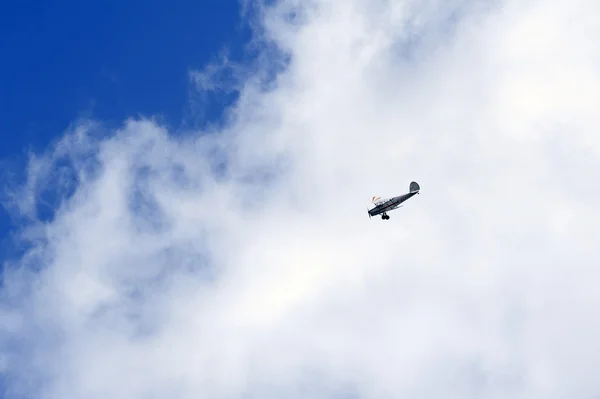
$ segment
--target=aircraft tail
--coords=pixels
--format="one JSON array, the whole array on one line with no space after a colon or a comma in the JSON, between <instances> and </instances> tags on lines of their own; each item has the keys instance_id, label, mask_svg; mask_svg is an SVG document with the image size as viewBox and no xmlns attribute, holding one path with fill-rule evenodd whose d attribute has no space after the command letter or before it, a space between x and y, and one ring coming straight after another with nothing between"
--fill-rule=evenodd
<instances>
[{"instance_id":1,"label":"aircraft tail","mask_svg":"<svg viewBox=\"0 0 600 399\"><path fill-rule=\"evenodd\" d=\"M417 192L420 190L420 187L418 183L414 181L412 181L409 186L409 189L410 193Z\"/></svg>"}]
</instances>

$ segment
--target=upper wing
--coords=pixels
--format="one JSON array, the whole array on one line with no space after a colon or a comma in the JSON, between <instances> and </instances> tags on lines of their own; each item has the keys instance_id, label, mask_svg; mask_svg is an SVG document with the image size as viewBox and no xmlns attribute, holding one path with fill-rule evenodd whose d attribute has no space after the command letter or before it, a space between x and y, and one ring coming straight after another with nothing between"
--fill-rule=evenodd
<instances>
[{"instance_id":1,"label":"upper wing","mask_svg":"<svg viewBox=\"0 0 600 399\"><path fill-rule=\"evenodd\" d=\"M377 206L387 201L386 199L380 199L382 198L378 196L374 196L371 198L371 202L376 206Z\"/></svg>"}]
</instances>

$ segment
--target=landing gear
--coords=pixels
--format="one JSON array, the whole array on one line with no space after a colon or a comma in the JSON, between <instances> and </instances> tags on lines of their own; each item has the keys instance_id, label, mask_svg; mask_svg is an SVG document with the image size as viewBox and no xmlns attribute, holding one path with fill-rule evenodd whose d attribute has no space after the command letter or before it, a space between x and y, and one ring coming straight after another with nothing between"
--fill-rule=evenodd
<instances>
[{"instance_id":1,"label":"landing gear","mask_svg":"<svg viewBox=\"0 0 600 399\"><path fill-rule=\"evenodd\" d=\"M382 214L382 219L385 220L387 220L391 218L385 213Z\"/></svg>"}]
</instances>

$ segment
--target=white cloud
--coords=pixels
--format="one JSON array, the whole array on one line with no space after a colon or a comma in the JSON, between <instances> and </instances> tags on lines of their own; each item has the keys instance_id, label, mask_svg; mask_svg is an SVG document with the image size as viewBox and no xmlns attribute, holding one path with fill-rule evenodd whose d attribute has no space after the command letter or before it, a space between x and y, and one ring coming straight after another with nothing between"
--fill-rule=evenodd
<instances>
[{"instance_id":1,"label":"white cloud","mask_svg":"<svg viewBox=\"0 0 600 399\"><path fill-rule=\"evenodd\" d=\"M22 271L7 275L3 313L2 362L9 387L40 397L184 398L299 397L382 397L539 398L594 397L600 389L594 374L600 364L597 279L599 222L598 199L600 78L598 50L600 5L591 1L507 1L493 4L463 1L314 1L306 3L288 1L264 12L264 35L292 57L289 65L267 92L251 77L240 88L240 98L229 123L218 133L176 139L151 121L130 122L112 136L88 141L82 133L65 138L63 149L81 165L94 165L52 221L31 231L43 238L18 264L44 266L35 278ZM367 219L367 198L405 192L411 179L420 182L423 193L392 214L389 221ZM57 157L52 151L32 167L34 181L43 182ZM36 198L32 183L21 199Z\"/></svg>"}]
</instances>

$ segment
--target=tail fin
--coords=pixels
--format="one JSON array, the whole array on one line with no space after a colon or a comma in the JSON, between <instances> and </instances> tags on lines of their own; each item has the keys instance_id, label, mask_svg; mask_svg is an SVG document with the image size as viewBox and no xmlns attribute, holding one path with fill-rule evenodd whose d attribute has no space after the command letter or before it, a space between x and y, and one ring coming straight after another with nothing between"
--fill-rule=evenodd
<instances>
[{"instance_id":1,"label":"tail fin","mask_svg":"<svg viewBox=\"0 0 600 399\"><path fill-rule=\"evenodd\" d=\"M410 193L417 192L420 190L420 187L418 183L414 181L412 181L409 186L409 189Z\"/></svg>"}]
</instances>

